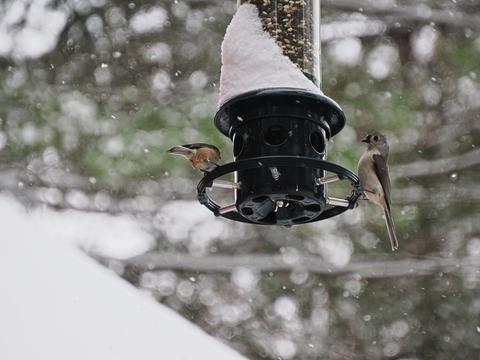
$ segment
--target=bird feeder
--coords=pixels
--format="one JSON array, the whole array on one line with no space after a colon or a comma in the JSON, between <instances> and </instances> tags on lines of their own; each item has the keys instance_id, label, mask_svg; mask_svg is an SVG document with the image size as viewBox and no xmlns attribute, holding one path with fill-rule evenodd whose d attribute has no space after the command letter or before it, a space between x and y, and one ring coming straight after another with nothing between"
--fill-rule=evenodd
<instances>
[{"instance_id":1,"label":"bird feeder","mask_svg":"<svg viewBox=\"0 0 480 360\"><path fill-rule=\"evenodd\" d=\"M354 207L361 193L361 188L357 176L347 169L327 161L328 140L341 131L345 123L345 116L342 110L336 103L320 91L320 0L238 0L239 9L227 31L223 47L223 64L220 91L228 91L228 87L242 82L236 92L221 104L213 120L219 131L232 140L234 161L219 167L204 176L197 188L198 200L215 214L232 220L256 224L289 226L322 220L339 214ZM218 186L232 188L235 196L235 204L222 207L211 200L205 189ZM338 180L348 180L352 186L352 192L346 199L330 198L326 191L326 184ZM225 42L232 41L238 44L240 38L233 38L235 31L248 31L242 29L250 29L248 41L265 42L248 52L248 46L243 47L246 55ZM218 180L223 175L234 173L234 182ZM257 65L242 72L241 67L248 62ZM250 82L245 80L251 72L260 71ZM262 55L263 49L271 49L272 54ZM227 71L236 72L236 76L228 76ZM259 31L251 30L258 24Z\"/></svg>"}]
</instances>

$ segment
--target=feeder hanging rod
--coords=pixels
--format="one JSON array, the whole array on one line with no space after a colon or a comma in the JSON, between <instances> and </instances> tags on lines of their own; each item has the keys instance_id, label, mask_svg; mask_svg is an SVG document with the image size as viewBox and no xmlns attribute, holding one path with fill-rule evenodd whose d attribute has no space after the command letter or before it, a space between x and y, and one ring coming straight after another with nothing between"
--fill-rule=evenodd
<instances>
[{"instance_id":1,"label":"feeder hanging rod","mask_svg":"<svg viewBox=\"0 0 480 360\"><path fill-rule=\"evenodd\" d=\"M233 182L224 180L214 180L211 187L214 187L226 189L240 189L240 183Z\"/></svg>"},{"instance_id":2,"label":"feeder hanging rod","mask_svg":"<svg viewBox=\"0 0 480 360\"><path fill-rule=\"evenodd\" d=\"M347 208L351 205L347 199L343 199L332 197L327 197L326 199L326 203L329 205L335 206L339 206Z\"/></svg>"},{"instance_id":3,"label":"feeder hanging rod","mask_svg":"<svg viewBox=\"0 0 480 360\"><path fill-rule=\"evenodd\" d=\"M330 175L332 176L328 176L320 178L315 179L315 184L318 186L324 185L330 183L340 180L339 176L337 175Z\"/></svg>"},{"instance_id":4,"label":"feeder hanging rod","mask_svg":"<svg viewBox=\"0 0 480 360\"><path fill-rule=\"evenodd\" d=\"M221 215L234 211L236 212L237 211L236 204L230 204L232 205L225 206L219 209L218 208L218 213Z\"/></svg>"}]
</instances>

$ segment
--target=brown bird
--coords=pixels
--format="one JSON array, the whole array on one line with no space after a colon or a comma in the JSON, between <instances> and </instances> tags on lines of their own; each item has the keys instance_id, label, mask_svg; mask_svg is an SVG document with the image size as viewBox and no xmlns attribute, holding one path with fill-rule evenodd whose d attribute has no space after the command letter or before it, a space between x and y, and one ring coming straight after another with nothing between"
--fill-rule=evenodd
<instances>
[{"instance_id":1,"label":"brown bird","mask_svg":"<svg viewBox=\"0 0 480 360\"><path fill-rule=\"evenodd\" d=\"M188 144L176 146L168 150L169 154L182 156L189 160L193 168L197 169L203 172L209 172L213 170L218 166L221 159L220 150L215 146L209 144L203 143L196 143L192 144Z\"/></svg>"},{"instance_id":2,"label":"brown bird","mask_svg":"<svg viewBox=\"0 0 480 360\"><path fill-rule=\"evenodd\" d=\"M391 245L392 251L398 249L398 241L391 212L391 189L388 165L389 148L387 140L385 136L377 132L373 132L365 136L361 141L368 144L368 147L360 159L358 165L358 173L360 181L367 199L383 208L385 216L388 233Z\"/></svg>"}]
</instances>

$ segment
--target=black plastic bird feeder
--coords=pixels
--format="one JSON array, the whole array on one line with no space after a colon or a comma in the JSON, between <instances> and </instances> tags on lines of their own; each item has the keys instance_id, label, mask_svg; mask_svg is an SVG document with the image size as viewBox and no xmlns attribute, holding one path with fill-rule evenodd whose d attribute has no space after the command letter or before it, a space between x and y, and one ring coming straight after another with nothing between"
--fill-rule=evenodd
<instances>
[{"instance_id":1,"label":"black plastic bird feeder","mask_svg":"<svg viewBox=\"0 0 480 360\"><path fill-rule=\"evenodd\" d=\"M345 124L345 116L341 108L331 99L317 92L296 88L283 88L275 87L248 91L232 98L221 106L215 117L215 126L233 141L233 153L235 161L221 166L204 176L198 186L198 200L215 214L232 220L256 224L288 226L317 221L331 217L353 208L362 192L357 176L347 169L327 161L328 140L342 130ZM277 1L273 0L242 0L238 4L249 3L257 7L264 30L272 36L282 51L314 85L320 87L320 41L319 36L320 0ZM236 203L222 208L213 202L207 194L206 189L214 186L234 188ZM352 185L352 193L345 199L329 198L326 192L326 184L337 180L348 180ZM234 173L234 182L230 183L216 179L230 173Z\"/></svg>"}]
</instances>

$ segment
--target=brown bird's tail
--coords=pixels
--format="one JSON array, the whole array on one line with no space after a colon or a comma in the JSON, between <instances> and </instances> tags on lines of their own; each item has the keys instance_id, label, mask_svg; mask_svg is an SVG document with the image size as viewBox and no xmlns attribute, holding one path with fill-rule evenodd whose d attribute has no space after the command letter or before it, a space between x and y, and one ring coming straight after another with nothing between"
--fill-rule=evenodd
<instances>
[{"instance_id":1,"label":"brown bird's tail","mask_svg":"<svg viewBox=\"0 0 480 360\"><path fill-rule=\"evenodd\" d=\"M396 251L399 247L398 240L396 235L395 230L393 219L390 211L388 208L384 208L386 223L388 234L391 245L392 251Z\"/></svg>"},{"instance_id":2,"label":"brown bird's tail","mask_svg":"<svg viewBox=\"0 0 480 360\"><path fill-rule=\"evenodd\" d=\"M180 155L188 158L189 157L194 153L194 150L187 148L183 146L175 146L167 151L167 153L174 155Z\"/></svg>"}]
</instances>

